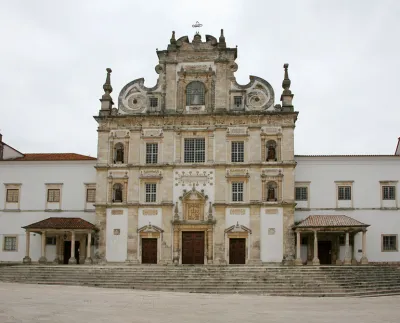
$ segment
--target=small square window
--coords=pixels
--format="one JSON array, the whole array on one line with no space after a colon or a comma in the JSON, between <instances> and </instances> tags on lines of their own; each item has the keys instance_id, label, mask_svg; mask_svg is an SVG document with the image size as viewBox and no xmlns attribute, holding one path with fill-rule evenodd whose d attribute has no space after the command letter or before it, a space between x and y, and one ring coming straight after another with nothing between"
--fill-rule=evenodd
<instances>
[{"instance_id":1,"label":"small square window","mask_svg":"<svg viewBox=\"0 0 400 323\"><path fill-rule=\"evenodd\" d=\"M48 189L47 200L49 202L60 202L60 189Z\"/></svg>"},{"instance_id":2,"label":"small square window","mask_svg":"<svg viewBox=\"0 0 400 323\"><path fill-rule=\"evenodd\" d=\"M17 237L6 237L8 236L4 237L4 248L3 246L4 251L17 251Z\"/></svg>"},{"instance_id":3,"label":"small square window","mask_svg":"<svg viewBox=\"0 0 400 323\"><path fill-rule=\"evenodd\" d=\"M240 142L232 142L231 145L231 162L244 162L244 142L242 141L238 141Z\"/></svg>"},{"instance_id":4,"label":"small square window","mask_svg":"<svg viewBox=\"0 0 400 323\"><path fill-rule=\"evenodd\" d=\"M7 189L6 196L6 202L11 203L18 203L19 195L19 189Z\"/></svg>"},{"instance_id":5,"label":"small square window","mask_svg":"<svg viewBox=\"0 0 400 323\"><path fill-rule=\"evenodd\" d=\"M145 186L145 191L146 195L145 197L145 201L149 203L153 203L156 202L156 183L146 183Z\"/></svg>"},{"instance_id":6,"label":"small square window","mask_svg":"<svg viewBox=\"0 0 400 323\"><path fill-rule=\"evenodd\" d=\"M232 182L232 201L235 202L239 202L243 201L243 200L244 182Z\"/></svg>"},{"instance_id":7,"label":"small square window","mask_svg":"<svg viewBox=\"0 0 400 323\"><path fill-rule=\"evenodd\" d=\"M308 199L308 188L306 187L296 187L295 190L295 197L296 201L307 201Z\"/></svg>"},{"instance_id":8,"label":"small square window","mask_svg":"<svg viewBox=\"0 0 400 323\"><path fill-rule=\"evenodd\" d=\"M158 143L146 143L146 164L156 164L158 161Z\"/></svg>"},{"instance_id":9,"label":"small square window","mask_svg":"<svg viewBox=\"0 0 400 323\"><path fill-rule=\"evenodd\" d=\"M242 96L234 96L234 104L235 108L241 108L242 106Z\"/></svg>"},{"instance_id":10,"label":"small square window","mask_svg":"<svg viewBox=\"0 0 400 323\"><path fill-rule=\"evenodd\" d=\"M153 97L151 98L150 99L150 107L154 108L158 107L158 98Z\"/></svg>"},{"instance_id":11,"label":"small square window","mask_svg":"<svg viewBox=\"0 0 400 323\"><path fill-rule=\"evenodd\" d=\"M338 200L351 200L351 187L349 186L338 186Z\"/></svg>"},{"instance_id":12,"label":"small square window","mask_svg":"<svg viewBox=\"0 0 400 323\"><path fill-rule=\"evenodd\" d=\"M56 245L56 237L46 237L46 245Z\"/></svg>"},{"instance_id":13,"label":"small square window","mask_svg":"<svg viewBox=\"0 0 400 323\"><path fill-rule=\"evenodd\" d=\"M382 238L382 251L397 251L397 235L383 235Z\"/></svg>"},{"instance_id":14,"label":"small square window","mask_svg":"<svg viewBox=\"0 0 400 323\"><path fill-rule=\"evenodd\" d=\"M96 189L90 188L92 189L87 189L86 200L86 202L89 202L94 203L95 201L96 193Z\"/></svg>"},{"instance_id":15,"label":"small square window","mask_svg":"<svg viewBox=\"0 0 400 323\"><path fill-rule=\"evenodd\" d=\"M395 186L382 186L382 196L383 200L395 200Z\"/></svg>"}]
</instances>

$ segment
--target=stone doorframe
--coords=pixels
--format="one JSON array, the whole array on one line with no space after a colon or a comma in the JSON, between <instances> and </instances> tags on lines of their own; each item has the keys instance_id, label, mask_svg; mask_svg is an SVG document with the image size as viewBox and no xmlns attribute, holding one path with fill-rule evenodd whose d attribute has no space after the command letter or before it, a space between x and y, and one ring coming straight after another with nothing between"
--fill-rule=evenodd
<instances>
[{"instance_id":1,"label":"stone doorframe","mask_svg":"<svg viewBox=\"0 0 400 323\"><path fill-rule=\"evenodd\" d=\"M138 258L140 265L142 262L142 238L156 238L157 240L157 263L158 265L161 261L161 255L162 257L161 248L162 235L164 231L164 230L150 223L149 224L142 227L137 230L138 234Z\"/></svg>"},{"instance_id":2,"label":"stone doorframe","mask_svg":"<svg viewBox=\"0 0 400 323\"><path fill-rule=\"evenodd\" d=\"M192 224L182 223L173 223L173 264L182 264L182 232L187 231L197 231L204 232L204 264L212 264L214 259L213 250L213 231L214 223L209 223Z\"/></svg>"},{"instance_id":3,"label":"stone doorframe","mask_svg":"<svg viewBox=\"0 0 400 323\"><path fill-rule=\"evenodd\" d=\"M250 258L251 246L251 233L252 233L251 229L250 229L245 226L241 225L240 226L238 222L237 224L225 229L224 233L225 239L224 237L225 249L225 260L228 265L229 263L229 254L230 248L229 239L232 238L244 238L246 243L246 249L245 262L247 265Z\"/></svg>"}]
</instances>

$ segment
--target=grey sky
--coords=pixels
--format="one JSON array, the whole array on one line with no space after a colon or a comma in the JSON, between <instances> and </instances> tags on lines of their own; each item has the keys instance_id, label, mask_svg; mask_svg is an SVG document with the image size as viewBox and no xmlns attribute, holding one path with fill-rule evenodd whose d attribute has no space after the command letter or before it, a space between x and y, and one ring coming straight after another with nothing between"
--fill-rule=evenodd
<instances>
[{"instance_id":1,"label":"grey sky","mask_svg":"<svg viewBox=\"0 0 400 323\"><path fill-rule=\"evenodd\" d=\"M204 26L200 32L217 36L223 27L228 47L238 46L238 70L236 76L239 83L247 84L249 75L259 76L270 82L275 91L277 104L280 96L284 62L288 62L295 108L299 113L295 135L295 154L393 154L400 131L399 127L398 78L400 74L400 46L399 42L400 20L400 1L393 0L277 1L189 0L175 1L82 0L66 1L45 0L3 1L0 5L0 29L2 33L2 44L0 54L0 81L2 102L0 110L0 128L5 142L23 152L75 152L95 156L97 147L97 124L92 116L98 113L107 66L112 68L113 99L115 103L122 87L133 79L144 77L146 86L154 86L157 75L153 69L157 64L156 48L165 50L174 29L178 38L187 34L191 40L194 33L192 25L198 19Z\"/></svg>"}]
</instances>

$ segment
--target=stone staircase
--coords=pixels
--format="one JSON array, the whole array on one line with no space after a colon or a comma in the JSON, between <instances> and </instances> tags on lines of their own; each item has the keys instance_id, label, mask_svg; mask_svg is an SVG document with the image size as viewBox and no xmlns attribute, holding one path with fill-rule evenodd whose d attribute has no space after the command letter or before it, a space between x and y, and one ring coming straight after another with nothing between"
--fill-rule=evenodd
<instances>
[{"instance_id":1,"label":"stone staircase","mask_svg":"<svg viewBox=\"0 0 400 323\"><path fill-rule=\"evenodd\" d=\"M328 266L312 267L226 266L160 266L154 265L118 266L62 266L15 265L11 266L0 266L0 281L35 284L84 286L162 291L190 292L195 293L239 293L267 295L325 297L355 296L359 297L391 295L400 295L400 267L380 266L365 266L343 267Z\"/></svg>"}]
</instances>

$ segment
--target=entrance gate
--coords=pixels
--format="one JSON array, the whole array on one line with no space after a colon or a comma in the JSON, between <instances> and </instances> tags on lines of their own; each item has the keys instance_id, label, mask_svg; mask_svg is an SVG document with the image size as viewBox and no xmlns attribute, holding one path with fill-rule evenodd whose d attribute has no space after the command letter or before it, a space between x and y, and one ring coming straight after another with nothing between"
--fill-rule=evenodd
<instances>
[{"instance_id":1,"label":"entrance gate","mask_svg":"<svg viewBox=\"0 0 400 323\"><path fill-rule=\"evenodd\" d=\"M229 245L229 264L245 264L246 251L245 249L246 243L246 239L242 238L230 238Z\"/></svg>"},{"instance_id":2,"label":"entrance gate","mask_svg":"<svg viewBox=\"0 0 400 323\"><path fill-rule=\"evenodd\" d=\"M182 264L204 264L204 232L200 231L198 232L182 232Z\"/></svg>"}]
</instances>

